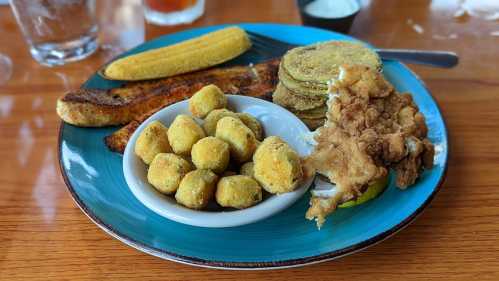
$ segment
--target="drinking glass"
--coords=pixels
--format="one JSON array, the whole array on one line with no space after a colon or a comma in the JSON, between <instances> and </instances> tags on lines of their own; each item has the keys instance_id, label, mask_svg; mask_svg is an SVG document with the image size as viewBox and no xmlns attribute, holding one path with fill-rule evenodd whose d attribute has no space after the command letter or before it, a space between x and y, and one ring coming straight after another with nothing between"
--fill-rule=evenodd
<instances>
[{"instance_id":1,"label":"drinking glass","mask_svg":"<svg viewBox=\"0 0 499 281\"><path fill-rule=\"evenodd\" d=\"M99 36L100 50L103 55L105 60L108 61L127 50L137 46L145 41L145 24L142 0L115 0L111 1L97 1L97 15L99 26Z\"/></svg>"},{"instance_id":2,"label":"drinking glass","mask_svg":"<svg viewBox=\"0 0 499 281\"><path fill-rule=\"evenodd\" d=\"M95 0L10 0L11 7L16 18L18 24L29 46L31 54L35 60L44 65L51 66L64 64L68 62L80 60L92 54L97 48L97 37L98 27L95 16Z\"/></svg>"},{"instance_id":3,"label":"drinking glass","mask_svg":"<svg viewBox=\"0 0 499 281\"><path fill-rule=\"evenodd\" d=\"M150 23L161 25L173 25L191 23L202 15L204 11L205 0L143 0L145 16L146 20Z\"/></svg>"},{"instance_id":4,"label":"drinking glass","mask_svg":"<svg viewBox=\"0 0 499 281\"><path fill-rule=\"evenodd\" d=\"M10 78L12 74L12 63L11 58L1 53L0 54L0 85L7 83Z\"/></svg>"}]
</instances>

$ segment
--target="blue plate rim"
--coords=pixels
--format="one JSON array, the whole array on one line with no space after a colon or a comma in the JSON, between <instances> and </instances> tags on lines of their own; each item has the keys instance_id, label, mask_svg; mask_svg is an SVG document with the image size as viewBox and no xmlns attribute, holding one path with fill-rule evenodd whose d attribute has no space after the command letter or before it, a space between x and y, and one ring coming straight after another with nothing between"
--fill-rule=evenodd
<instances>
[{"instance_id":1,"label":"blue plate rim","mask_svg":"<svg viewBox=\"0 0 499 281\"><path fill-rule=\"evenodd\" d=\"M450 142L448 138L448 131L445 119L441 112L440 107L425 83L421 78L402 62L397 62L408 71L420 82L423 87L429 94L436 107L443 124L443 134L445 137L447 145L443 164L444 168L439 180L431 194L428 197L413 213L396 225L389 229L369 239L345 248L317 255L299 258L268 262L232 262L208 260L183 255L150 246L140 242L116 230L111 226L105 223L94 214L81 199L76 192L69 179L62 161L62 135L66 124L62 121L60 122L57 146L58 146L58 155L59 168L64 181L73 200L76 204L89 219L108 234L129 246L148 254L164 259L185 264L209 268L237 270L253 270L298 267L333 260L347 255L355 253L377 244L389 238L406 227L418 217L422 212L433 200L436 195L440 190L446 178L448 169L448 157L450 149ZM247 23L252 25L265 25L270 24L275 25L304 27L300 25L267 23ZM189 31L206 28L207 27L200 27L184 30ZM323 29L308 27L307 28L323 31ZM160 39L161 36L146 42ZM223 24L218 26L227 26L227 24ZM82 84L83 85L87 84L88 80ZM332 30L327 32L335 33ZM237 23L237 25L242 24L246 23Z\"/></svg>"}]
</instances>

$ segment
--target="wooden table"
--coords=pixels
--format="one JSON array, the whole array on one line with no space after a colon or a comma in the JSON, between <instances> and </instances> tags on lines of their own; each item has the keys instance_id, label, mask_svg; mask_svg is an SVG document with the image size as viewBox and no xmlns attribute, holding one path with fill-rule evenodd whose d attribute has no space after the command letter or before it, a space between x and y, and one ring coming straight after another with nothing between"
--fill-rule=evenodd
<instances>
[{"instance_id":1,"label":"wooden table","mask_svg":"<svg viewBox=\"0 0 499 281\"><path fill-rule=\"evenodd\" d=\"M133 249L110 237L91 222L77 207L69 195L61 177L56 157L59 120L55 112L55 99L69 89L77 88L104 60L105 56L99 53L84 61L57 68L42 67L32 60L9 8L0 7L0 52L10 56L13 62L13 76L0 89L0 280L98 280L117 279L162 280L279 280L431 280L499 280L499 100L499 75L496 69L499 64L499 37L489 34L499 29L498 23L474 17L452 18L456 8L451 1L384 1L367 1L355 23L351 34L381 47L455 50L461 57L461 64L452 70L412 67L425 81L440 105L450 133L451 151L447 180L432 204L414 223L390 239L359 253L338 260L300 268L269 271L239 272L203 269L161 260ZM241 22L265 22L300 23L294 1L274 0L229 1L209 0L205 16L192 25L171 28L146 25L146 39L195 26ZM416 32L413 23L423 27L423 33Z\"/></svg>"}]
</instances>

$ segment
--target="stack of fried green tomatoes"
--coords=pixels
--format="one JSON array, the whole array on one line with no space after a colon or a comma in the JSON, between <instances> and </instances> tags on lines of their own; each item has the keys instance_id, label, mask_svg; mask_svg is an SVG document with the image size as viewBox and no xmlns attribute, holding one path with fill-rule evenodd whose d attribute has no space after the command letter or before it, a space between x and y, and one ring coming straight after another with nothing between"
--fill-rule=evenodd
<instances>
[{"instance_id":1,"label":"stack of fried green tomatoes","mask_svg":"<svg viewBox=\"0 0 499 281\"><path fill-rule=\"evenodd\" d=\"M296 115L311 129L316 129L324 124L327 110L328 88L329 81L338 77L339 73L339 66L346 64L359 64L368 66L375 69L381 69L381 61L378 55L373 51L359 43L347 41L330 41L292 49L285 54L281 61L278 74L279 78L279 82L273 95L273 101L291 111Z\"/></svg>"}]
</instances>

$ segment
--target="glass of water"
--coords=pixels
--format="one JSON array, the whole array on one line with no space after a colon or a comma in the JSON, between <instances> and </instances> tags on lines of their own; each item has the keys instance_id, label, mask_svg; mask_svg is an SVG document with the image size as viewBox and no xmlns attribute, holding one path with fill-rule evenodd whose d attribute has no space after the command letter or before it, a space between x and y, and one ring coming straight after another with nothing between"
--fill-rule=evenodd
<instances>
[{"instance_id":1,"label":"glass of water","mask_svg":"<svg viewBox=\"0 0 499 281\"><path fill-rule=\"evenodd\" d=\"M85 58L94 52L97 48L97 37L98 27L95 15L95 0L10 0L11 7L24 36L30 48L30 51L34 59L40 63L49 66L60 65Z\"/></svg>"}]
</instances>

